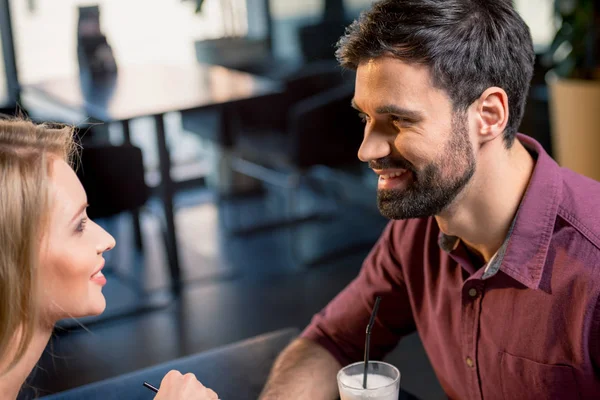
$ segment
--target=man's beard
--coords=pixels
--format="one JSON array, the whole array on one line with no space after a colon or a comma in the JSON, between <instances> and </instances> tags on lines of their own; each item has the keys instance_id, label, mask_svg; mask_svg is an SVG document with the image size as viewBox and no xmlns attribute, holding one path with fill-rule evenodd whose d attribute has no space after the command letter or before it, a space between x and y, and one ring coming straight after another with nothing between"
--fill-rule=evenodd
<instances>
[{"instance_id":1,"label":"man's beard","mask_svg":"<svg viewBox=\"0 0 600 400\"><path fill-rule=\"evenodd\" d=\"M430 163L419 171L407 159L389 157L371 162L370 167L377 169L398 168L407 169L412 175L412 180L406 188L400 189L379 189L377 195L378 207L382 215L390 219L397 219L420 218L438 215L451 204L456 197L466 186L474 174L476 162L468 135L467 122L466 117L457 112L453 117L451 137L438 160Z\"/></svg>"}]
</instances>

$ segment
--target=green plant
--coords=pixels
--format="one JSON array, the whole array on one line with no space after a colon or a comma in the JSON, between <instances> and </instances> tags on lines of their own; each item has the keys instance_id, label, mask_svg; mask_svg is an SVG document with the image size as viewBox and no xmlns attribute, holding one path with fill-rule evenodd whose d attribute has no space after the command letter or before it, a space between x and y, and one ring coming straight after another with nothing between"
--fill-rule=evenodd
<instances>
[{"instance_id":1,"label":"green plant","mask_svg":"<svg viewBox=\"0 0 600 400\"><path fill-rule=\"evenodd\" d=\"M560 76L565 78L586 79L600 79L600 0L554 0L555 15L560 24L556 34L547 54L554 71Z\"/></svg>"}]
</instances>

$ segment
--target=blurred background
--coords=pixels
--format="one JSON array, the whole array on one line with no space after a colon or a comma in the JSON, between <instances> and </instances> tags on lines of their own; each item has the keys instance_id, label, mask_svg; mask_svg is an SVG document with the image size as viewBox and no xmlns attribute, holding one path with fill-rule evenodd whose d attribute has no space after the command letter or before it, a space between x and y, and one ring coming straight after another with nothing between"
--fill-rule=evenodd
<instances>
[{"instance_id":1,"label":"blurred background","mask_svg":"<svg viewBox=\"0 0 600 400\"><path fill-rule=\"evenodd\" d=\"M334 45L348 24L372 3L368 0L0 0L0 30L3 61L0 65L0 106L5 114L20 110L35 120L72 124L79 128L83 149L78 173L90 198L90 214L117 238L118 247L107 256L107 311L102 317L62 322L21 398L55 393L284 328L301 328L356 275L364 258L386 224L375 206L376 181L355 156L362 137L361 122L349 106L353 91L354 73L340 70L334 59ZM597 132L600 112L598 7L593 0L514 0L514 5L531 29L537 56L535 73L521 130L536 139L562 164L600 180L600 163L594 153L600 144ZM403 372L402 387L423 399L444 397L416 335L406 338L388 358Z\"/></svg>"}]
</instances>

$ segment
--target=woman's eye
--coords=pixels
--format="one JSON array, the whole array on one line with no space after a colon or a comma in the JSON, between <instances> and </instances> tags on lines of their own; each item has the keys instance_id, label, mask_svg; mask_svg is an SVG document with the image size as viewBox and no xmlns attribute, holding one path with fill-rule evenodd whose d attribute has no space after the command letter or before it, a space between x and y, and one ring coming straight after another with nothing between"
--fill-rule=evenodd
<instances>
[{"instance_id":1,"label":"woman's eye","mask_svg":"<svg viewBox=\"0 0 600 400\"><path fill-rule=\"evenodd\" d=\"M76 231L80 233L84 232L87 221L87 218L82 218L77 226Z\"/></svg>"}]
</instances>

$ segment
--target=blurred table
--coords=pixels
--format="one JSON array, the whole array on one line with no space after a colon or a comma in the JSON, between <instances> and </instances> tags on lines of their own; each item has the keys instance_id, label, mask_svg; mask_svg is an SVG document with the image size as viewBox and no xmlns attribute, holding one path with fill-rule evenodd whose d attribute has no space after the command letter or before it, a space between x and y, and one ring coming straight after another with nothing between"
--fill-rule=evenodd
<instances>
[{"instance_id":1,"label":"blurred table","mask_svg":"<svg viewBox=\"0 0 600 400\"><path fill-rule=\"evenodd\" d=\"M161 179L161 196L164 207L170 272L173 287L177 289L180 282L180 271L173 205L174 185L170 174L171 164L168 148L165 137L164 115L170 112L198 110L214 107L224 107L236 102L278 93L280 89L277 82L264 78L218 66L191 64L186 66L176 65L144 65L120 66L117 75L99 80L92 80L84 74L77 74L33 84L23 85L22 89L31 91L65 108L85 113L93 121L121 123L126 142L130 141L129 120L142 117L153 117L156 125L156 133ZM222 124L218 135L226 136L230 133L226 124ZM139 219L136 215L136 236L139 237ZM222 137L223 143L230 140L226 137Z\"/></svg>"},{"instance_id":2,"label":"blurred table","mask_svg":"<svg viewBox=\"0 0 600 400\"><path fill-rule=\"evenodd\" d=\"M152 399L155 394L141 385L146 381L158 387L165 374L174 368L184 373L192 372L206 386L212 388L224 400L256 400L263 389L275 359L281 352L299 333L299 329L289 328L262 335L237 343L175 360L152 367L41 398L40 400L103 400L120 399L137 400ZM399 400L417 400L414 396L401 390Z\"/></svg>"},{"instance_id":3,"label":"blurred table","mask_svg":"<svg viewBox=\"0 0 600 400\"><path fill-rule=\"evenodd\" d=\"M165 374L173 368L183 373L191 372L206 386L211 388L217 392L222 400L256 400L261 392L275 358L300 332L296 329L285 329L263 335L230 345L175 360L155 366L53 395L42 398L44 400L73 400L77 399L98 400L124 399L133 400L152 399L156 395L141 385L146 381L158 387Z\"/></svg>"}]
</instances>

